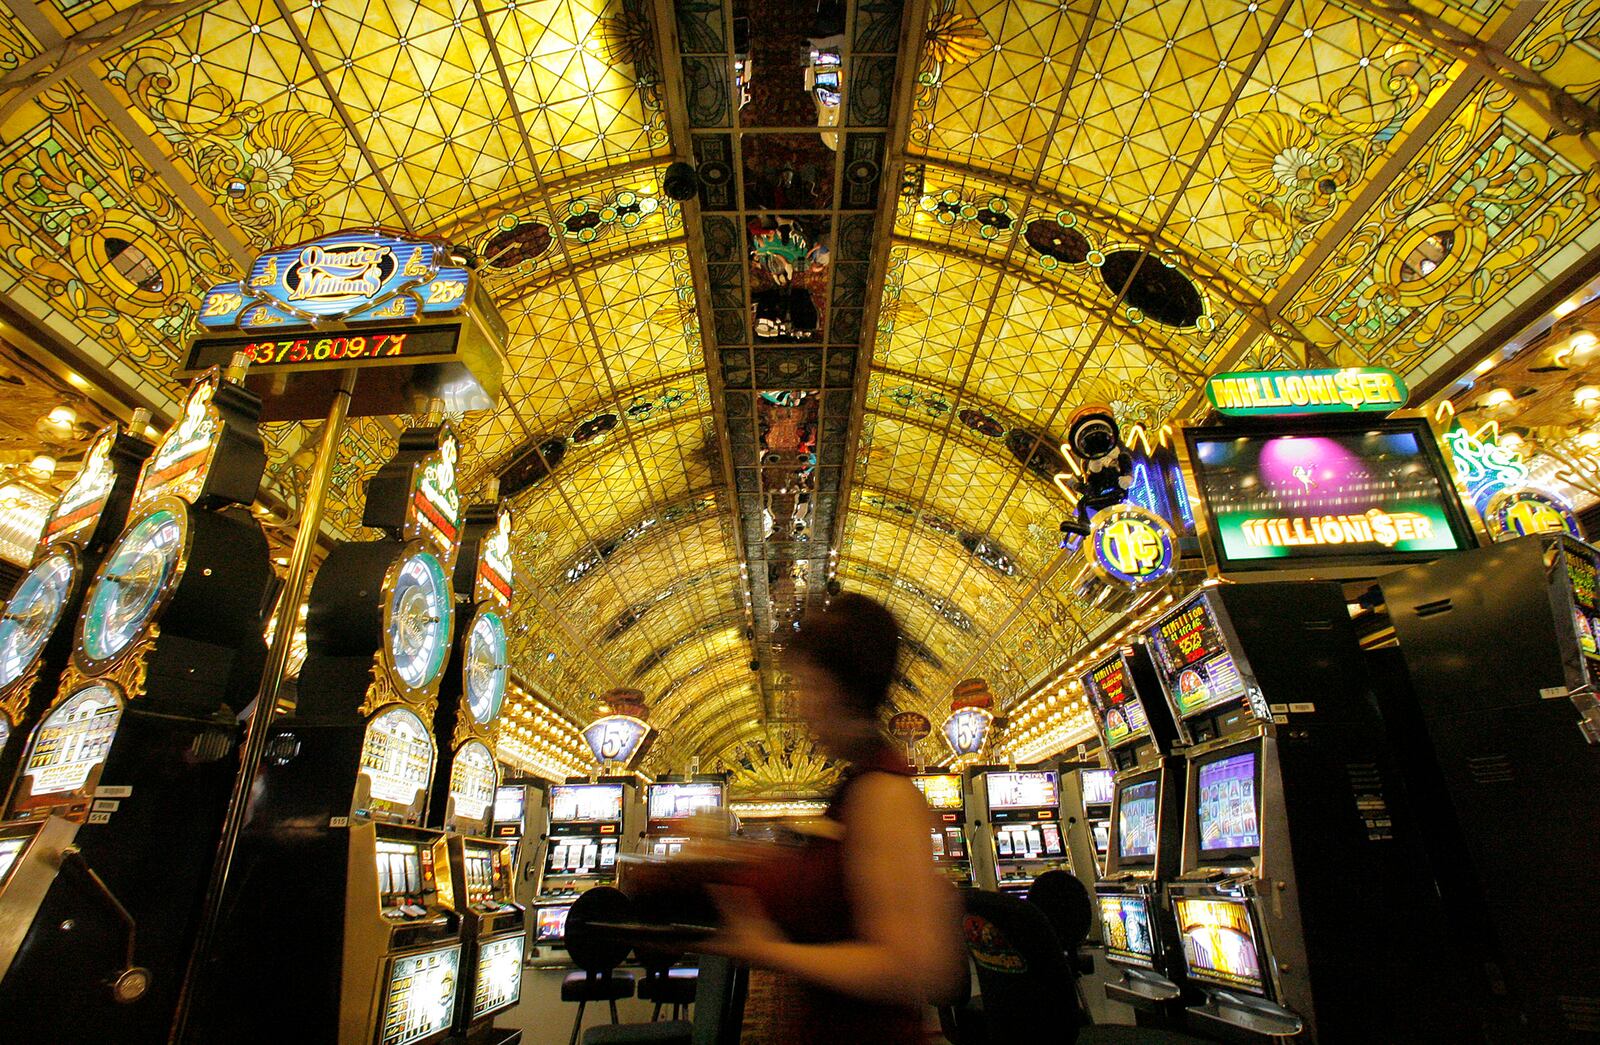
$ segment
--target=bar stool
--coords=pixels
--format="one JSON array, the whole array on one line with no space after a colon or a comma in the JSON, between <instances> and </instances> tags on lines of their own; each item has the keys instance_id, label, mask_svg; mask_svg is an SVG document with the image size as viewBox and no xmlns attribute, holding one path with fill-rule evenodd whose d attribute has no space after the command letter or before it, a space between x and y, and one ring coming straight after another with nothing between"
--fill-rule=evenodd
<instances>
[{"instance_id":1,"label":"bar stool","mask_svg":"<svg viewBox=\"0 0 1600 1045\"><path fill-rule=\"evenodd\" d=\"M589 890L577 898L569 912L565 928L565 945L570 957L578 969L564 977L561 989L562 1002L578 1002L578 1008L569 1045L576 1045L581 1032L584 1013L588 1003L603 1001L609 1003L612 1024L620 1024L616 1001L634 996L636 980L633 974L617 971L616 967L625 959L630 948L628 944L591 928L590 922L626 922L631 916L631 904L622 892L613 887L601 886Z\"/></svg>"}]
</instances>

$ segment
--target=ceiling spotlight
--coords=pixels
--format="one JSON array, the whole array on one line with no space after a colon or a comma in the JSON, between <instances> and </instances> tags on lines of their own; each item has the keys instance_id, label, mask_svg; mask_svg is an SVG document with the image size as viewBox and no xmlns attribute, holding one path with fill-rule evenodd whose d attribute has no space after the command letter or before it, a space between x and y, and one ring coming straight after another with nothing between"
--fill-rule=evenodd
<instances>
[{"instance_id":1,"label":"ceiling spotlight","mask_svg":"<svg viewBox=\"0 0 1600 1045\"><path fill-rule=\"evenodd\" d=\"M1504 410L1514 402L1515 396L1511 390L1501 387L1497 387L1490 390L1481 400L1481 407L1492 412Z\"/></svg>"},{"instance_id":2,"label":"ceiling spotlight","mask_svg":"<svg viewBox=\"0 0 1600 1045\"><path fill-rule=\"evenodd\" d=\"M78 418L76 410L70 405L62 404L54 407L50 410L45 419L45 423L51 427L65 432L70 431L77 422Z\"/></svg>"},{"instance_id":3,"label":"ceiling spotlight","mask_svg":"<svg viewBox=\"0 0 1600 1045\"><path fill-rule=\"evenodd\" d=\"M51 478L56 470L57 462L52 455L41 453L33 457L27 466L27 470L35 477L42 480Z\"/></svg>"},{"instance_id":4,"label":"ceiling spotlight","mask_svg":"<svg viewBox=\"0 0 1600 1045\"><path fill-rule=\"evenodd\" d=\"M1600 387L1592 385L1586 385L1578 388L1573 392L1573 400L1576 407L1585 414L1592 415L1600 412Z\"/></svg>"}]
</instances>

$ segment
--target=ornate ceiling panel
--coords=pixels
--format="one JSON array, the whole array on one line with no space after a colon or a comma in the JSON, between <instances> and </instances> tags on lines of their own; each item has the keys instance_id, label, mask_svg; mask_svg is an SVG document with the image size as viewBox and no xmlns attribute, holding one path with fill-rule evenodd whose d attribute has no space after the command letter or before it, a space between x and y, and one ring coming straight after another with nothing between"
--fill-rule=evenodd
<instances>
[{"instance_id":1,"label":"ornate ceiling panel","mask_svg":"<svg viewBox=\"0 0 1600 1045\"><path fill-rule=\"evenodd\" d=\"M472 255L512 331L506 393L497 410L460 418L469 491L497 477L517 508L512 645L518 676L576 721L613 685L643 687L665 732L655 762L678 769L695 754L777 779L810 757L790 724L792 685L776 658L795 613L825 601L830 581L883 598L903 619L909 646L895 700L940 718L956 679L984 674L1007 707L1106 623L1076 604L1056 545L1068 505L1051 481L1066 416L1085 401L1108 401L1126 426L1192 417L1205 375L1242 364L1383 363L1420 382L1600 247L1600 10L1581 2L1346 0L851 0L803 18L781 0L361 0L353 6L314 0L2 0L0 39L0 293L9 311L125 398L171 416L177 355L201 289L232 276L263 246L371 222L449 238ZM409 418L353 422L340 448L330 534L358 537L361 490ZM316 426L269 425L271 491L293 512L316 444ZM697 168L699 198L680 205L662 191L666 164L680 157Z\"/></svg>"}]
</instances>

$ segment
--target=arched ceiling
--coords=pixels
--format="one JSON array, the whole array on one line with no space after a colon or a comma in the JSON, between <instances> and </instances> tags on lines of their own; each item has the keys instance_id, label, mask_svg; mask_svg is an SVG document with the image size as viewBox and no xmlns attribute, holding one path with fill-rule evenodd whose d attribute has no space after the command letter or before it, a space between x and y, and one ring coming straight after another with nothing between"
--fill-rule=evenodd
<instances>
[{"instance_id":1,"label":"arched ceiling","mask_svg":"<svg viewBox=\"0 0 1600 1045\"><path fill-rule=\"evenodd\" d=\"M171 416L178 351L200 292L270 245L365 223L442 236L471 249L512 333L509 382L498 409L462 418L469 490L498 475L515 491L518 596L512 631L517 674L575 720L610 686L641 687L654 705L660 765L722 757L790 733L791 691L775 657L795 613L821 604L829 579L886 600L912 639L896 701L940 719L956 679L984 674L1004 705L1051 672L1098 626L1067 591L1056 528L1069 507L1048 479L1053 442L1077 405L1109 400L1125 423L1158 424L1192 415L1205 374L1248 365L1387 364L1420 383L1591 258L1600 244L1600 6L1538 0L1191 2L1184 0L842 0L802 6L775 0L432 0L339 5L317 0L5 0L0 19L0 292L8 319L123 398ZM352 423L337 473L333 533L358 537L359 493L406 418ZM274 493L294 502L316 433L279 424L268 429ZM677 158L698 168L700 196L680 205L660 190L665 165Z\"/></svg>"}]
</instances>

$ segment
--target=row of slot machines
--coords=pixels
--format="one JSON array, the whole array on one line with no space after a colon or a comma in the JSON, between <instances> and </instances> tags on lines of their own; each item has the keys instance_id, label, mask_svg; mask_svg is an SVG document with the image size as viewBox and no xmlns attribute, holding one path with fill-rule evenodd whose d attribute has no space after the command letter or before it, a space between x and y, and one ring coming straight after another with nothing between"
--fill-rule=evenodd
<instances>
[{"instance_id":1,"label":"row of slot machines","mask_svg":"<svg viewBox=\"0 0 1600 1045\"><path fill-rule=\"evenodd\" d=\"M1342 585L1313 581L1204 586L1082 677L1113 770L1103 872L1096 886L1105 954L1120 975L1105 993L1137 1009L1143 1022L1245 1041L1366 1042L1550 1042L1580 1040L1600 1029L1594 984L1600 973L1600 902L1581 859L1600 808L1600 707L1596 701L1599 552L1565 535L1537 535L1463 552L1381 577L1377 607L1348 603Z\"/></svg>"}]
</instances>

